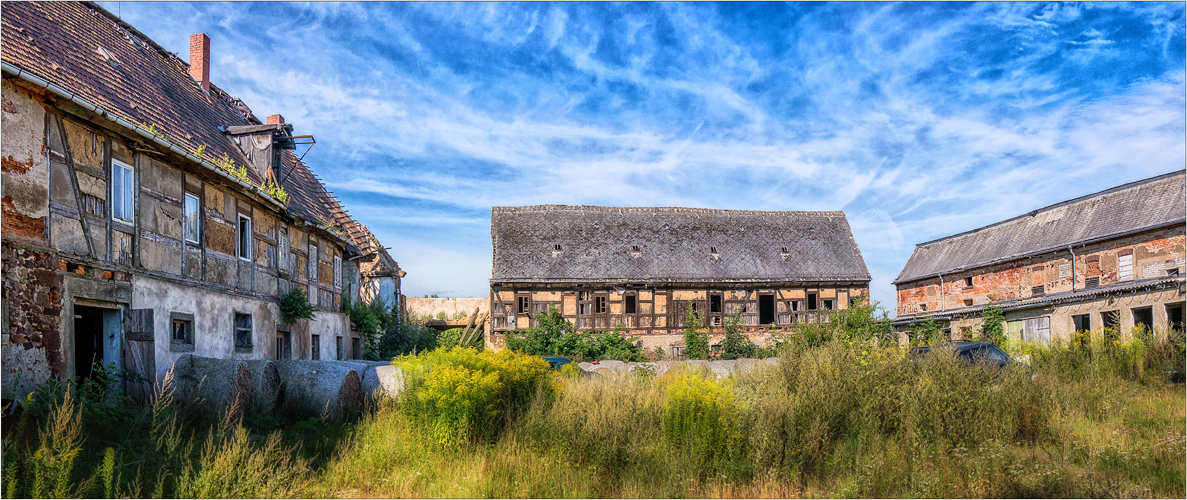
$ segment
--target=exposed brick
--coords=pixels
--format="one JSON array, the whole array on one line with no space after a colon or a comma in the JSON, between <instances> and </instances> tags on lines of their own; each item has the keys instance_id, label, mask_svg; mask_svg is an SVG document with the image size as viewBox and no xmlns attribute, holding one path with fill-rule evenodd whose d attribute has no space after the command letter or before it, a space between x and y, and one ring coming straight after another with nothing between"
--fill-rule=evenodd
<instances>
[{"instance_id":1,"label":"exposed brick","mask_svg":"<svg viewBox=\"0 0 1187 500\"><path fill-rule=\"evenodd\" d=\"M16 210L11 196L4 196L1 201L4 224L5 237L11 237L15 236L27 240L44 241L44 236L46 228L46 222L44 217L41 218L29 217Z\"/></svg>"}]
</instances>

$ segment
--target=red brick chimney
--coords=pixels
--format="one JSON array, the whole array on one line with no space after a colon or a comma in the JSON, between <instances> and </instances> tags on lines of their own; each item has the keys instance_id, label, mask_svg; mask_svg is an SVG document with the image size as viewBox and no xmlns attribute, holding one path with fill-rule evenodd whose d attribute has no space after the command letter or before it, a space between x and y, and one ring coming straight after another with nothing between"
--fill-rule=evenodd
<instances>
[{"instance_id":1,"label":"red brick chimney","mask_svg":"<svg viewBox=\"0 0 1187 500\"><path fill-rule=\"evenodd\" d=\"M279 114L275 114L267 117L267 124L284 124L285 122L284 117Z\"/></svg>"},{"instance_id":2,"label":"red brick chimney","mask_svg":"<svg viewBox=\"0 0 1187 500\"><path fill-rule=\"evenodd\" d=\"M199 84L205 92L209 93L210 89L210 40L208 36L203 33L198 33L190 35L190 62L189 71L191 75Z\"/></svg>"}]
</instances>

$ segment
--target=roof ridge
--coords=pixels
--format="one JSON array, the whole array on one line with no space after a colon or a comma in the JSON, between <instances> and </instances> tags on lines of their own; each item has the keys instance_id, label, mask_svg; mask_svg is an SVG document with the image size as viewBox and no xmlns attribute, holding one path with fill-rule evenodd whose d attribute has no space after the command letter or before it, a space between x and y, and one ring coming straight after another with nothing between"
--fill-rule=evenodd
<instances>
[{"instance_id":1,"label":"roof ridge","mask_svg":"<svg viewBox=\"0 0 1187 500\"><path fill-rule=\"evenodd\" d=\"M492 212L525 212L544 211L548 209L604 211L608 212L618 210L702 213L759 214L802 214L839 215L844 216L844 210L826 211L772 211L741 209L726 209L691 207L676 207L672 206L656 207L635 206L621 207L611 206L589 205L545 204L541 205L511 206L492 206Z\"/></svg>"},{"instance_id":2,"label":"roof ridge","mask_svg":"<svg viewBox=\"0 0 1187 500\"><path fill-rule=\"evenodd\" d=\"M987 225L966 231L916 244L917 248L973 234L1019 220L1045 213L1055 209L1067 206L1153 183L1178 176L1183 176L1187 174L1187 170L1179 170L1116 186L1097 192L1066 200L1027 212L1023 214Z\"/></svg>"}]
</instances>

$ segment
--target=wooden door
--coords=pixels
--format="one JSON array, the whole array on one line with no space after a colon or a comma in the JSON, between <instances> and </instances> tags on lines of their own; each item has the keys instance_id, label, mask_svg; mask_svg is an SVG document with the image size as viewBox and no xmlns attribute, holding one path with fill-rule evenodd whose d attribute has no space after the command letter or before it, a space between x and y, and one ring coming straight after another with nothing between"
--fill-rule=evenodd
<instances>
[{"instance_id":1,"label":"wooden door","mask_svg":"<svg viewBox=\"0 0 1187 500\"><path fill-rule=\"evenodd\" d=\"M144 380L125 380L125 391L128 396L135 399L148 399L152 394L153 387L156 382L155 357L154 315L152 309L126 310L125 321L124 364L125 370L139 374Z\"/></svg>"}]
</instances>

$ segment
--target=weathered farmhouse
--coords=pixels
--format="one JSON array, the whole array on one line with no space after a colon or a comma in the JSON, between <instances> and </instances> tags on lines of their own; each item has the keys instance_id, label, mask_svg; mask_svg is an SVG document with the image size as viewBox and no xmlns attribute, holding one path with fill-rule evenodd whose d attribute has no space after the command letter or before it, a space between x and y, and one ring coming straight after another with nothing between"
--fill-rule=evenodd
<instances>
[{"instance_id":1,"label":"weathered farmhouse","mask_svg":"<svg viewBox=\"0 0 1187 500\"><path fill-rule=\"evenodd\" d=\"M1075 331L1118 327L1123 333L1138 324L1152 329L1183 328L1184 287L1185 195L1184 171L1179 171L1139 181L1042 208L989 226L919 244L896 280L898 328L905 332L914 323L929 319L938 320L953 338L965 338L980 328L983 307L991 301L1005 311L1008 332L1016 339L1044 343L1053 338L1067 338Z\"/></svg>"},{"instance_id":2,"label":"weathered farmhouse","mask_svg":"<svg viewBox=\"0 0 1187 500\"><path fill-rule=\"evenodd\" d=\"M842 212L781 212L669 208L546 205L492 208L493 270L491 282L491 343L501 342L498 332L535 326L535 315L550 308L558 309L581 330L623 328L626 334L640 336L646 347L675 348L682 335L686 311L691 307L714 327L720 327L726 314L740 313L747 330L761 341L766 328L821 320L823 311L847 308L852 300L867 301L870 276Z\"/></svg>"},{"instance_id":3,"label":"weathered farmhouse","mask_svg":"<svg viewBox=\"0 0 1187 500\"><path fill-rule=\"evenodd\" d=\"M360 341L341 309L343 295L358 298L360 277L357 259L363 256L343 228L354 227L356 238L368 239L369 252L383 254L366 228L359 228L293 150L313 140L296 134L279 114L260 122L244 103L210 83L210 40L203 34L192 35L189 65L95 4L69 2L6 2L2 11L3 189L3 397L26 393L50 378L69 379L88 376L95 361L155 377L183 354L235 359L341 359L360 356ZM277 298L296 288L304 289L317 311L315 319L286 326L279 321ZM398 297L398 279L390 292ZM387 272L399 272L393 261Z\"/></svg>"}]
</instances>

